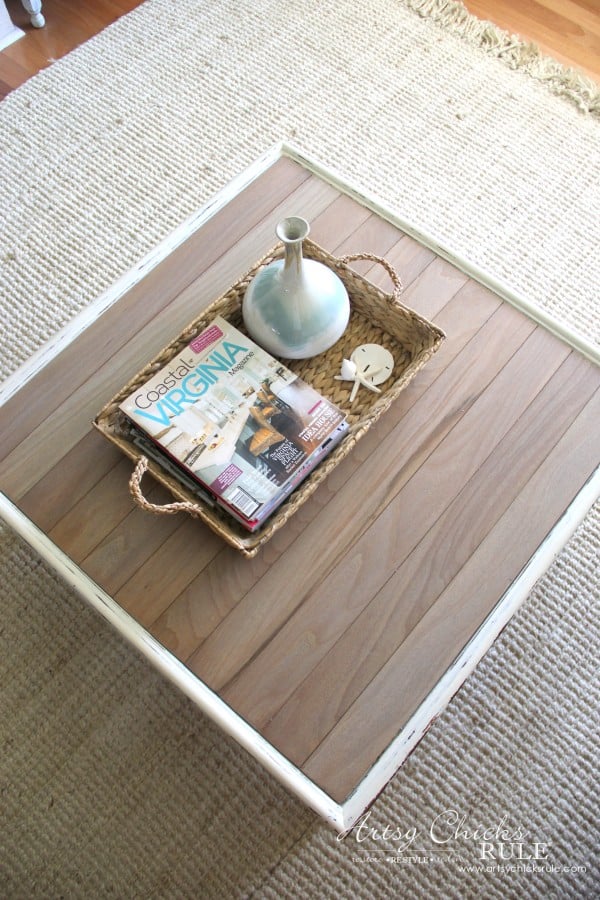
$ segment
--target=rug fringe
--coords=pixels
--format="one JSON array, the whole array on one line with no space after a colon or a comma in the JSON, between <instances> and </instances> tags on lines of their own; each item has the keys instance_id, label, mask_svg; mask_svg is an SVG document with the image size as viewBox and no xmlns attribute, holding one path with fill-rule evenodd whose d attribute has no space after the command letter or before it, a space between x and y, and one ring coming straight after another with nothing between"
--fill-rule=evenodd
<instances>
[{"instance_id":1,"label":"rug fringe","mask_svg":"<svg viewBox=\"0 0 600 900\"><path fill-rule=\"evenodd\" d=\"M460 0L401 0L406 6L424 18L430 18L471 43L480 47L500 59L513 69L520 69L533 78L546 84L553 93L564 97L576 104L579 109L600 119L600 87L596 82L577 71L543 54L535 44L526 42L504 30L471 14Z\"/></svg>"}]
</instances>

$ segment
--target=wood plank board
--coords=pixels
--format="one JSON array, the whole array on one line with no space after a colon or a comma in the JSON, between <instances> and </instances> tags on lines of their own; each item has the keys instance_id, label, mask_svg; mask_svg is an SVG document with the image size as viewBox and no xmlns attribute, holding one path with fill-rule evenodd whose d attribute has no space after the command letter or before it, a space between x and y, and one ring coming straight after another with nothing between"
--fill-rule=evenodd
<instances>
[{"instance_id":1,"label":"wood plank board","mask_svg":"<svg viewBox=\"0 0 600 900\"><path fill-rule=\"evenodd\" d=\"M126 292L0 408L0 489L44 534L129 617L194 684L208 690L251 727L256 744L286 760L333 803L343 805L370 774L495 609L499 601L598 467L600 367L393 223L291 159L276 162ZM182 516L154 517L134 507L126 488L132 465L90 427L91 419L105 402L200 310L219 295L273 245L275 223L293 212L310 218L312 238L337 255L365 250L387 257L405 281L404 302L442 327L448 335L440 350L366 436L254 559L247 560L200 523ZM389 287L389 277L377 263L356 264L376 284ZM146 491L157 503L167 499L164 489L148 480Z\"/></svg>"},{"instance_id":2,"label":"wood plank board","mask_svg":"<svg viewBox=\"0 0 600 900\"><path fill-rule=\"evenodd\" d=\"M354 704L304 764L304 770L318 782L325 783L333 796L340 798L373 761L370 741L356 742L353 738L359 728L364 738L376 734L382 743L393 738L398 718L408 719L416 699L425 697L432 659L445 668L450 664L458 647L470 638L475 624L481 623L490 611L490 596L501 596L513 580L515 563L524 566L536 547L536 526L546 529L550 516L557 517L566 510L573 487L572 476L581 467L589 472L597 465L598 441L593 429L600 418L600 392L596 390L595 394L563 438L544 461L507 511L440 596L432 608L414 626L411 632L361 695L359 704ZM349 739L354 752L348 753Z\"/></svg>"},{"instance_id":3,"label":"wood plank board","mask_svg":"<svg viewBox=\"0 0 600 900\"><path fill-rule=\"evenodd\" d=\"M551 448L589 400L590 385L585 366L574 353L568 358L517 422L460 492L351 625L271 719L264 733L292 759L303 763L334 726L342 708L347 710L396 649L400 636L406 637L428 610L446 584L454 578L488 532L535 472L537 466L536 439L541 434ZM341 677L349 657L354 659L354 671L350 681ZM310 725L301 734L292 726L296 718ZM320 684L331 685L325 703ZM520 464L517 478L511 478L517 460Z\"/></svg>"}]
</instances>

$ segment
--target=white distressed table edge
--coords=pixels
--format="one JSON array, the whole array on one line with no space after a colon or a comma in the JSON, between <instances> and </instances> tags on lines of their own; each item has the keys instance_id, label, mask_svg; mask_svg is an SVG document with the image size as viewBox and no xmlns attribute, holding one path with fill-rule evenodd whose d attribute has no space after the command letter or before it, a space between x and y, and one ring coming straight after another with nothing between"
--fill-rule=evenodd
<instances>
[{"instance_id":1,"label":"white distressed table edge","mask_svg":"<svg viewBox=\"0 0 600 900\"><path fill-rule=\"evenodd\" d=\"M0 492L0 516L69 585L161 673L188 696L212 720L298 798L342 834L349 830L378 796L471 673L585 517L600 494L600 467L596 469L507 591L422 704L344 802L338 803L294 765L173 655L82 570L4 494ZM374 198L349 186L340 175L282 141L274 146L161 243L135 267L70 322L23 365L0 387L1 406L146 274L281 157L290 158L425 245L536 321L600 366L600 348L532 304L516 296L509 289L442 246L436 239L415 229Z\"/></svg>"}]
</instances>

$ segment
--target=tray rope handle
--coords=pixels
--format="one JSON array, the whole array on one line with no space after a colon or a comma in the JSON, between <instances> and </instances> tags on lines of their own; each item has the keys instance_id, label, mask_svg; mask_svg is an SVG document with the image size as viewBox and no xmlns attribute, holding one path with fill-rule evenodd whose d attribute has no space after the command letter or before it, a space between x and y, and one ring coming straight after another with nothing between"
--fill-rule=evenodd
<instances>
[{"instance_id":1,"label":"tray rope handle","mask_svg":"<svg viewBox=\"0 0 600 900\"><path fill-rule=\"evenodd\" d=\"M392 281L394 288L392 295L392 300L397 303L400 303L400 295L403 289L402 281L399 275L393 266L384 258L372 253L366 252L346 255L337 258L339 263L347 264L353 261L365 260L375 262L379 264L386 270Z\"/></svg>"},{"instance_id":2,"label":"tray rope handle","mask_svg":"<svg viewBox=\"0 0 600 900\"><path fill-rule=\"evenodd\" d=\"M132 497L136 504L143 510L156 514L161 514L172 515L181 512L186 512L194 516L199 516L202 511L201 507L189 501L182 501L159 505L148 501L143 494L141 487L141 481L147 469L149 464L148 460L145 456L141 456L135 467L129 481L129 489Z\"/></svg>"}]
</instances>

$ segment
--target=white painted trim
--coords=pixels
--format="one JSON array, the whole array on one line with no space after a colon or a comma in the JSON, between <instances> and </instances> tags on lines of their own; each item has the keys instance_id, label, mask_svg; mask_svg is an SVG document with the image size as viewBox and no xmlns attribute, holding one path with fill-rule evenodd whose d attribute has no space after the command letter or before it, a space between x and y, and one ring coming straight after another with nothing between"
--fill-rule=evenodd
<instances>
[{"instance_id":1,"label":"white painted trim","mask_svg":"<svg viewBox=\"0 0 600 900\"><path fill-rule=\"evenodd\" d=\"M341 833L349 830L389 781L486 652L529 593L533 585L560 551L600 494L600 472L598 468L477 632L406 725L343 804L338 804L288 760L157 641L74 563L4 495L0 493L0 516L19 534L95 609L160 671L198 705L202 711L242 746L294 794ZM0 406L146 274L241 191L283 156L295 161L424 244L493 291L595 362L600 365L600 348L516 295L508 288L441 246L437 240L418 231L389 210L378 199L349 187L338 174L306 156L290 144L280 143L268 151L163 241L160 245L45 345L0 387Z\"/></svg>"},{"instance_id":2,"label":"white painted trim","mask_svg":"<svg viewBox=\"0 0 600 900\"><path fill-rule=\"evenodd\" d=\"M416 229L391 210L378 198L347 184L339 173L308 156L290 143L280 142L271 147L242 173L233 179L197 212L190 217L170 234L137 264L120 278L105 292L87 306L40 348L0 386L0 407L122 296L229 202L282 157L291 159L414 238L513 305L600 366L600 347L530 302L517 296L511 289L443 246L437 239Z\"/></svg>"},{"instance_id":3,"label":"white painted trim","mask_svg":"<svg viewBox=\"0 0 600 900\"><path fill-rule=\"evenodd\" d=\"M544 574L564 547L593 505L600 497L600 466L589 479L489 615L422 704L418 708L402 730L391 743L353 793L342 805L342 817L345 831L349 830L387 784L420 741L431 725L442 712L528 596L537 580Z\"/></svg>"},{"instance_id":4,"label":"white painted trim","mask_svg":"<svg viewBox=\"0 0 600 900\"><path fill-rule=\"evenodd\" d=\"M600 346L596 344L535 304L516 294L509 286L485 272L445 246L439 239L416 228L387 207L381 199L367 192L348 185L337 171L326 167L318 161L305 154L291 144L283 142L280 146L281 155L290 158L378 215L421 243L514 306L594 362L600 365Z\"/></svg>"},{"instance_id":5,"label":"white painted trim","mask_svg":"<svg viewBox=\"0 0 600 900\"><path fill-rule=\"evenodd\" d=\"M529 594L536 581L542 576L576 530L593 504L600 498L600 466L590 478L479 629L401 731L390 744L352 794L340 805L285 757L164 647L83 571L0 491L0 517L18 534L94 609L99 613L164 676L187 695L210 719L235 740L291 792L341 834L348 832L388 783L468 677Z\"/></svg>"},{"instance_id":6,"label":"white painted trim","mask_svg":"<svg viewBox=\"0 0 600 900\"><path fill-rule=\"evenodd\" d=\"M24 31L15 26L13 26L9 31L0 37L0 51L2 51L25 35Z\"/></svg>"},{"instance_id":7,"label":"white painted trim","mask_svg":"<svg viewBox=\"0 0 600 900\"><path fill-rule=\"evenodd\" d=\"M180 689L214 722L243 747L280 782L307 805L339 831L343 830L341 807L267 741L189 669L164 647L81 569L42 531L18 509L6 495L0 492L0 517L18 534L94 609L108 622L164 676Z\"/></svg>"},{"instance_id":8,"label":"white painted trim","mask_svg":"<svg viewBox=\"0 0 600 900\"><path fill-rule=\"evenodd\" d=\"M0 406L5 403L67 346L92 324L108 309L180 245L277 161L281 156L281 146L278 144L271 148L239 175L233 179L209 201L166 237L130 270L81 311L41 347L0 386Z\"/></svg>"}]
</instances>

